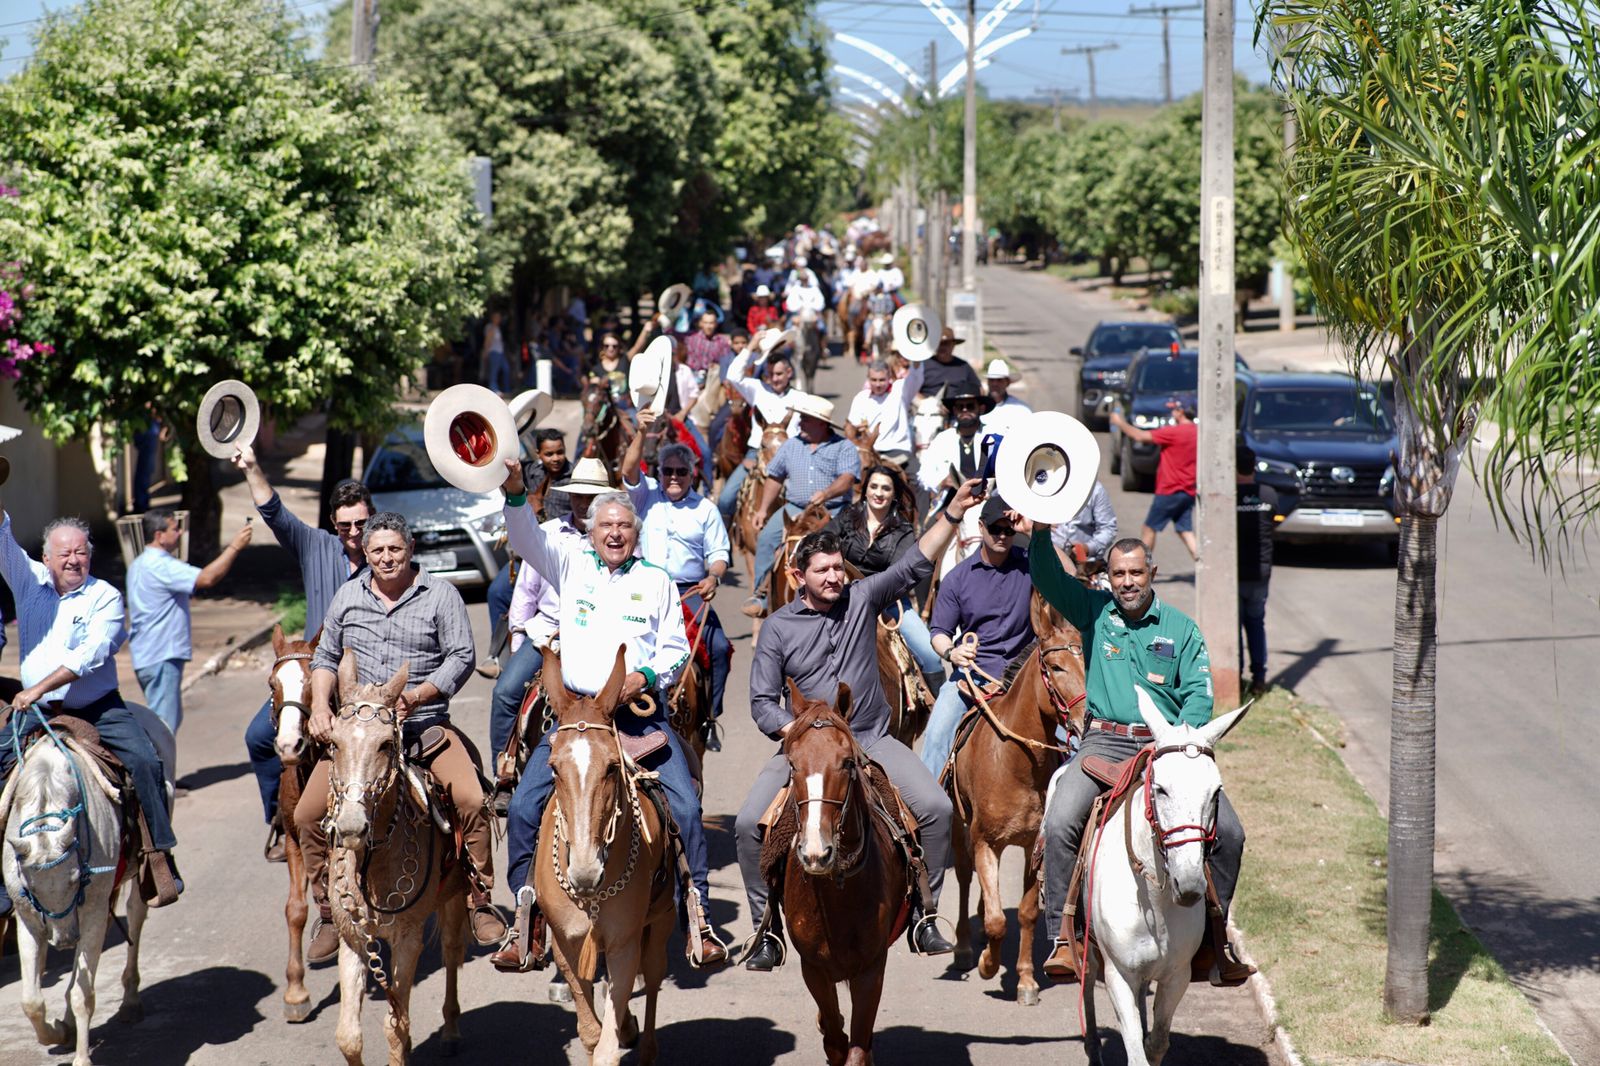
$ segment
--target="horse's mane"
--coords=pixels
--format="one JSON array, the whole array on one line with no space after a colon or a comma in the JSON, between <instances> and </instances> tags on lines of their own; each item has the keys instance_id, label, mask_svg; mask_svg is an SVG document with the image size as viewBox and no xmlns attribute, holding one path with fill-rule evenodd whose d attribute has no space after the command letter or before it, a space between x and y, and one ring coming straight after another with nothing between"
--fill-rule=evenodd
<instances>
[{"instance_id":1,"label":"horse's mane","mask_svg":"<svg viewBox=\"0 0 1600 1066\"><path fill-rule=\"evenodd\" d=\"M791 708L794 715L794 723L784 738L782 744L783 751L787 754L792 743L806 731L816 728L816 723L822 721L833 727L840 729L849 740L859 756L861 749L848 722L832 703L805 697L799 707Z\"/></svg>"}]
</instances>

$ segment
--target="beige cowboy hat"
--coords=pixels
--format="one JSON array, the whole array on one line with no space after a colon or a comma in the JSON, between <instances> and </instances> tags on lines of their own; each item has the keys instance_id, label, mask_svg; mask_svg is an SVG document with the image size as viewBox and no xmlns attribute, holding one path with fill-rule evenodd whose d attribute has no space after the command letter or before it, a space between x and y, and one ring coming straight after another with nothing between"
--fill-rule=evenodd
<instances>
[{"instance_id":1,"label":"beige cowboy hat","mask_svg":"<svg viewBox=\"0 0 1600 1066\"><path fill-rule=\"evenodd\" d=\"M797 343L799 339L799 333L793 329L786 330L768 329L761 334L758 348L763 357L769 355L774 351L786 345L791 345Z\"/></svg>"},{"instance_id":2,"label":"beige cowboy hat","mask_svg":"<svg viewBox=\"0 0 1600 1066\"><path fill-rule=\"evenodd\" d=\"M657 310L664 324L669 323L690 305L693 299L692 289L688 285L680 283L670 286L662 292L657 301Z\"/></svg>"},{"instance_id":3,"label":"beige cowboy hat","mask_svg":"<svg viewBox=\"0 0 1600 1066\"><path fill-rule=\"evenodd\" d=\"M573 467L569 479L552 487L557 490L579 495L596 495L616 491L604 462L597 458L588 457L580 459Z\"/></svg>"},{"instance_id":4,"label":"beige cowboy hat","mask_svg":"<svg viewBox=\"0 0 1600 1066\"><path fill-rule=\"evenodd\" d=\"M1009 379L1014 376L1008 363L1002 358L994 358L988 365L985 372L986 380Z\"/></svg>"},{"instance_id":5,"label":"beige cowboy hat","mask_svg":"<svg viewBox=\"0 0 1600 1066\"><path fill-rule=\"evenodd\" d=\"M197 435L202 449L214 458L231 459L240 449L253 444L260 427L260 407L257 397L249 386L237 379L227 379L212 385L202 400L197 415Z\"/></svg>"},{"instance_id":6,"label":"beige cowboy hat","mask_svg":"<svg viewBox=\"0 0 1600 1066\"><path fill-rule=\"evenodd\" d=\"M876 260L877 264L881 266L888 266L893 265L895 261L895 257L892 252L884 252Z\"/></svg>"},{"instance_id":7,"label":"beige cowboy hat","mask_svg":"<svg viewBox=\"0 0 1600 1066\"><path fill-rule=\"evenodd\" d=\"M1100 452L1093 434L1078 420L1061 412L1039 411L1015 419L1000 440L994 468L996 492L1007 501L1011 508L1032 521L1049 524L1064 522L1074 517L1089 499L1099 470Z\"/></svg>"},{"instance_id":8,"label":"beige cowboy hat","mask_svg":"<svg viewBox=\"0 0 1600 1066\"><path fill-rule=\"evenodd\" d=\"M816 418L825 422L837 429L844 428L835 418L835 405L830 401L820 396L803 392L795 391L790 394L790 410L799 416Z\"/></svg>"},{"instance_id":9,"label":"beige cowboy hat","mask_svg":"<svg viewBox=\"0 0 1600 1066\"><path fill-rule=\"evenodd\" d=\"M521 434L530 431L549 415L553 407L553 397L539 389L529 389L519 394L510 401L509 408L517 433Z\"/></svg>"},{"instance_id":10,"label":"beige cowboy hat","mask_svg":"<svg viewBox=\"0 0 1600 1066\"><path fill-rule=\"evenodd\" d=\"M460 384L445 390L430 403L424 419L424 441L429 459L440 476L454 486L470 493L488 493L499 487L506 478L505 460L519 457L519 445L515 421L507 404L490 390L475 384Z\"/></svg>"},{"instance_id":11,"label":"beige cowboy hat","mask_svg":"<svg viewBox=\"0 0 1600 1066\"><path fill-rule=\"evenodd\" d=\"M664 410L670 376L673 372L673 340L666 336L658 336L629 365L628 386L635 408L640 409L648 406L659 413Z\"/></svg>"},{"instance_id":12,"label":"beige cowboy hat","mask_svg":"<svg viewBox=\"0 0 1600 1066\"><path fill-rule=\"evenodd\" d=\"M937 351L942 326L938 313L931 308L920 304L906 304L895 311L892 320L893 343L895 350L910 362L921 362L930 359Z\"/></svg>"}]
</instances>

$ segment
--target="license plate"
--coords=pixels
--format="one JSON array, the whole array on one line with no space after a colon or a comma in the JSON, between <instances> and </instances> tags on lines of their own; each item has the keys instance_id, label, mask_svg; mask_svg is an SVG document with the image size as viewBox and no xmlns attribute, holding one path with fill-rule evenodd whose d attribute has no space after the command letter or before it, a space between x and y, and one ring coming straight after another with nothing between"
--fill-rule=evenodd
<instances>
[{"instance_id":1,"label":"license plate","mask_svg":"<svg viewBox=\"0 0 1600 1066\"><path fill-rule=\"evenodd\" d=\"M1364 518L1359 511L1336 511L1325 511L1321 514L1320 521L1322 526L1347 527L1358 527L1364 524Z\"/></svg>"},{"instance_id":2,"label":"license plate","mask_svg":"<svg viewBox=\"0 0 1600 1066\"><path fill-rule=\"evenodd\" d=\"M420 553L414 556L414 561L418 566L431 572L439 572L452 570L456 568L456 557L451 553Z\"/></svg>"}]
</instances>

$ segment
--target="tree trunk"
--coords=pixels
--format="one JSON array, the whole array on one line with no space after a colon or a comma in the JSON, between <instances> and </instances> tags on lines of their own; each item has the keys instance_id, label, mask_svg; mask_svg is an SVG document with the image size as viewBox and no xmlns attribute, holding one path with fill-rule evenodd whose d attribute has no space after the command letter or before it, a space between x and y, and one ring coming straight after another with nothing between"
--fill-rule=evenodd
<instances>
[{"instance_id":1,"label":"tree trunk","mask_svg":"<svg viewBox=\"0 0 1600 1066\"><path fill-rule=\"evenodd\" d=\"M1402 522L1396 588L1392 693L1387 895L1387 959L1384 994L1384 1008L1394 1021L1421 1025L1429 1016L1428 962L1435 834L1436 610L1435 596L1437 517L1408 513Z\"/></svg>"},{"instance_id":2,"label":"tree trunk","mask_svg":"<svg viewBox=\"0 0 1600 1066\"><path fill-rule=\"evenodd\" d=\"M188 511L189 531L188 558L192 565L203 565L213 559L219 552L222 505L213 475L213 458L193 442L187 442L182 446L187 478L183 485L182 506Z\"/></svg>"},{"instance_id":3,"label":"tree trunk","mask_svg":"<svg viewBox=\"0 0 1600 1066\"><path fill-rule=\"evenodd\" d=\"M328 426L325 433L325 456L319 494L319 517L318 526L332 532L331 503L333 490L339 482L351 477L357 440L355 434Z\"/></svg>"}]
</instances>

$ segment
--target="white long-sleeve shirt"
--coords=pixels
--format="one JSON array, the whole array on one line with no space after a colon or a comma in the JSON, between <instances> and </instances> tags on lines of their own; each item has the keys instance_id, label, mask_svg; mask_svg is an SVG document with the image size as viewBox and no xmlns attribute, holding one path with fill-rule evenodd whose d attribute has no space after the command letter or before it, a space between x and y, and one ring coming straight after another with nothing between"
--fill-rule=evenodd
<instances>
[{"instance_id":1,"label":"white long-sleeve shirt","mask_svg":"<svg viewBox=\"0 0 1600 1066\"><path fill-rule=\"evenodd\" d=\"M874 448L880 453L899 451L910 453L913 449L913 434L909 411L909 401L920 389L923 378L923 364L913 362L905 377L894 381L887 393L881 397L873 396L869 390L863 389L852 401L847 420L854 425L866 424L869 430L876 426L879 431Z\"/></svg>"},{"instance_id":2,"label":"white long-sleeve shirt","mask_svg":"<svg viewBox=\"0 0 1600 1066\"><path fill-rule=\"evenodd\" d=\"M743 376L756 347L752 342L730 363L725 384L733 388L759 411L768 424L780 424L787 420L789 436L797 436L799 431L799 416L791 413L791 405L801 394L799 390L792 388L781 394L774 391L763 379ZM748 447L754 449L760 447L763 430L753 419Z\"/></svg>"},{"instance_id":3,"label":"white long-sleeve shirt","mask_svg":"<svg viewBox=\"0 0 1600 1066\"><path fill-rule=\"evenodd\" d=\"M559 596L554 587L542 577L534 567L524 564L519 568L508 613L508 623L511 634L511 647L514 652L525 638L532 640L536 647L547 647L559 631ZM568 515L541 523L541 528L556 538L570 540L578 551L587 545L585 535L573 525Z\"/></svg>"},{"instance_id":4,"label":"white long-sleeve shirt","mask_svg":"<svg viewBox=\"0 0 1600 1066\"><path fill-rule=\"evenodd\" d=\"M689 649L677 588L664 569L634 556L612 571L591 547L581 547L573 542L560 542L533 521L532 510L525 504L503 508L509 545L555 589L560 599L559 620L562 678L568 689L586 695L596 695L610 679L619 645L625 649L625 670L644 672L650 687L670 687L688 661Z\"/></svg>"},{"instance_id":5,"label":"white long-sleeve shirt","mask_svg":"<svg viewBox=\"0 0 1600 1066\"><path fill-rule=\"evenodd\" d=\"M962 480L960 467L962 439L957 429L953 426L940 431L922 454L917 477L922 486L930 492L936 492L948 474L958 483ZM984 433L981 428L971 438L973 450L974 466L982 468L982 444Z\"/></svg>"},{"instance_id":6,"label":"white long-sleeve shirt","mask_svg":"<svg viewBox=\"0 0 1600 1066\"><path fill-rule=\"evenodd\" d=\"M1004 434L1015 421L1032 412L1031 407L1016 397L1008 395L1006 399L981 419L982 432Z\"/></svg>"}]
</instances>

